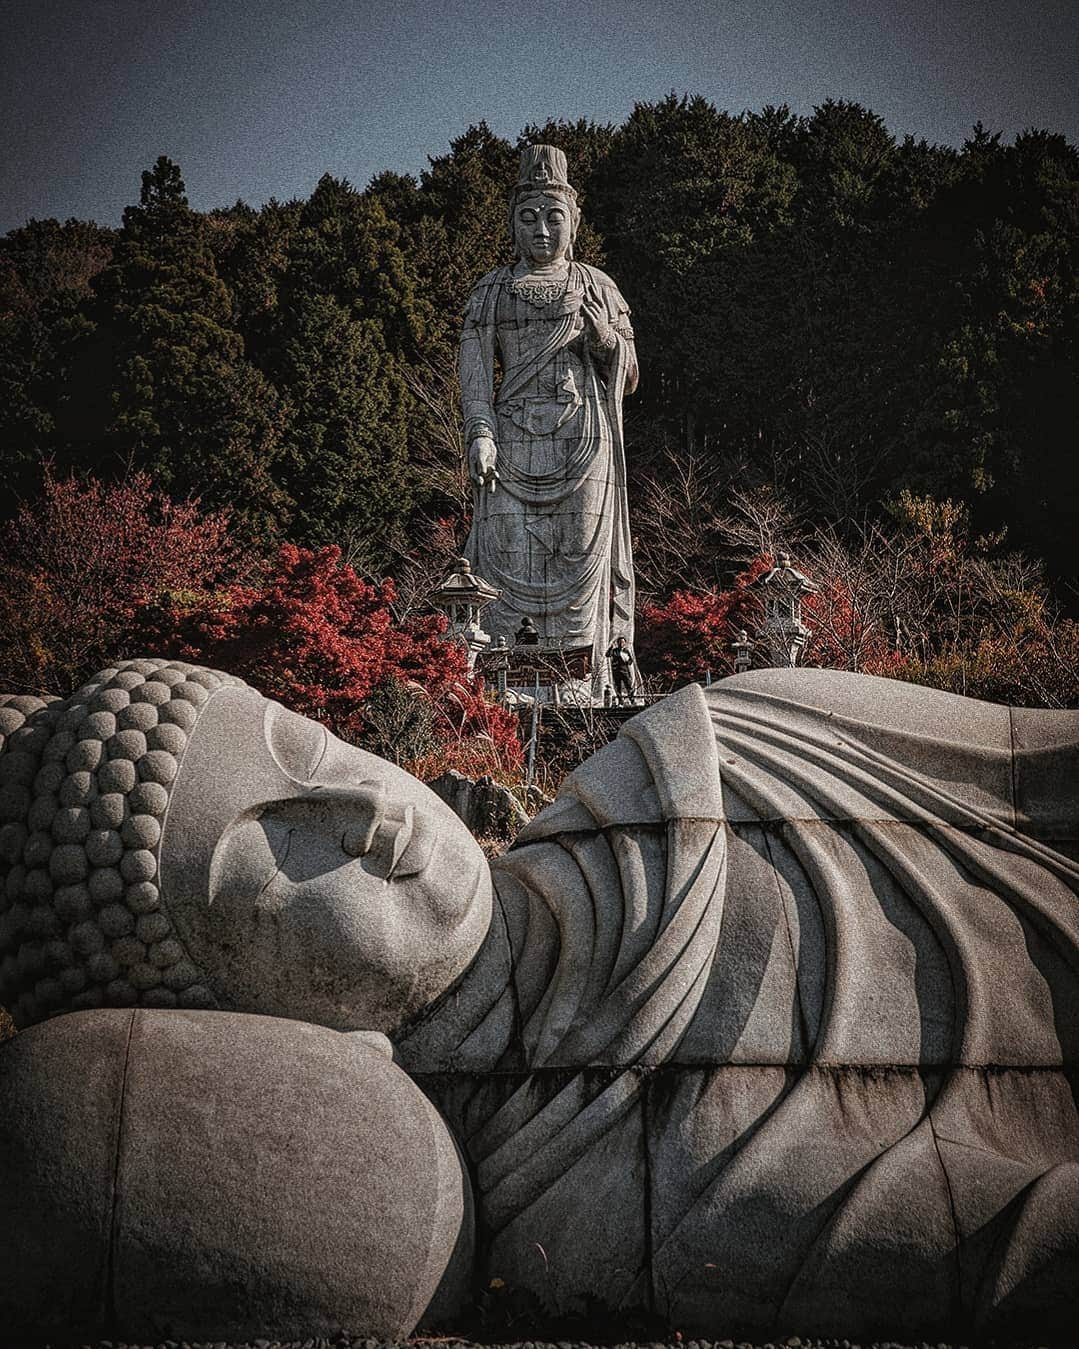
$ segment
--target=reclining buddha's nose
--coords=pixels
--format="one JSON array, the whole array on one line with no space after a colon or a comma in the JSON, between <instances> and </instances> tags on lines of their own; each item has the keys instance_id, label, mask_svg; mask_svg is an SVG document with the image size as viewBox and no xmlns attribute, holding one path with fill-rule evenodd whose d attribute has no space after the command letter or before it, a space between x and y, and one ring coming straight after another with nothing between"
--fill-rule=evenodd
<instances>
[{"instance_id":1,"label":"reclining buddha's nose","mask_svg":"<svg viewBox=\"0 0 1079 1349\"><path fill-rule=\"evenodd\" d=\"M312 794L320 803L331 808L341 819L340 846L346 854L355 858L369 858L377 864L380 874L387 878L394 874L413 835L415 807L410 801L388 799L384 784L378 781L366 781L356 784L344 784L316 788Z\"/></svg>"}]
</instances>

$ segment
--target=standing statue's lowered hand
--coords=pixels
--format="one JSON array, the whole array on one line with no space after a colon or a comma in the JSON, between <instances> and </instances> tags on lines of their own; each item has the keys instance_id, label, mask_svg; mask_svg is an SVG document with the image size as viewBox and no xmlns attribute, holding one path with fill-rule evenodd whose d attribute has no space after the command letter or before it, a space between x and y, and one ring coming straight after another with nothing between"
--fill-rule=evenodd
<instances>
[{"instance_id":1,"label":"standing statue's lowered hand","mask_svg":"<svg viewBox=\"0 0 1079 1349\"><path fill-rule=\"evenodd\" d=\"M498 452L496 443L490 435L479 435L473 439L469 452L469 471L471 479L480 487L487 487L490 492L494 493L499 476L496 465Z\"/></svg>"}]
</instances>

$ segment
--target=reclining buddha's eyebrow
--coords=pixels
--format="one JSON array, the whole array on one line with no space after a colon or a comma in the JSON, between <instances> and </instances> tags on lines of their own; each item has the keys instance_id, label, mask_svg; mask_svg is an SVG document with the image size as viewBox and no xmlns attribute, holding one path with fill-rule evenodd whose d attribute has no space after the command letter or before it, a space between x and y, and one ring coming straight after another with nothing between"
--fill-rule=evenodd
<instances>
[{"instance_id":1,"label":"reclining buddha's eyebrow","mask_svg":"<svg viewBox=\"0 0 1079 1349\"><path fill-rule=\"evenodd\" d=\"M311 782L326 756L330 736L321 724L291 712L275 703L268 702L265 716L265 731L266 743L275 762L293 781Z\"/></svg>"}]
</instances>

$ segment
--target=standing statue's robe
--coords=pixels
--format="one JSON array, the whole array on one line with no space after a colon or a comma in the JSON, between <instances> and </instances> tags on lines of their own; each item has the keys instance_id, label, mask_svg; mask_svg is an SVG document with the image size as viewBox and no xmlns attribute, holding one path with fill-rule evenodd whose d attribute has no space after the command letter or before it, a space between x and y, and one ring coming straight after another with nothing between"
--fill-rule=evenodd
<instances>
[{"instance_id":1,"label":"standing statue's robe","mask_svg":"<svg viewBox=\"0 0 1079 1349\"><path fill-rule=\"evenodd\" d=\"M524 615L535 619L541 642L591 648L594 671L603 670L606 648L621 634L632 644L634 595L621 409L623 393L632 391L638 374L627 305L611 279L597 269L571 261L565 282L553 280L546 289L532 277L518 287L511 266L497 269L478 282L467 307L461 340L459 368L467 442L483 432L493 437L498 448L496 489L476 488L471 532L464 551L475 572L502 592L484 612L485 628L511 642ZM613 352L597 356L590 344L582 309L585 299L599 307L616 339Z\"/></svg>"},{"instance_id":2,"label":"standing statue's robe","mask_svg":"<svg viewBox=\"0 0 1079 1349\"><path fill-rule=\"evenodd\" d=\"M652 1309L686 1331L920 1334L952 1325L1022 1333L1025 1315L1065 1327L1079 1314L1079 828L1079 714L1012 710L889 681L818 671L766 671L680 692L626 724L619 739L580 768L495 867L503 930L494 930L470 980L399 1044L400 1058L442 1104L473 1162L490 1276L526 1286L563 1311L589 1304Z\"/></svg>"}]
</instances>

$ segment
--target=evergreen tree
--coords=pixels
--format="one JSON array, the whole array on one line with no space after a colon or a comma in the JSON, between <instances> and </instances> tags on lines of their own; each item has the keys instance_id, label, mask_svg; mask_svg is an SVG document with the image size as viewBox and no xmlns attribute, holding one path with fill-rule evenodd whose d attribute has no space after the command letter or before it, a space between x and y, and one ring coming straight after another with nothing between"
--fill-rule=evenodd
<instances>
[{"instance_id":1,"label":"evergreen tree","mask_svg":"<svg viewBox=\"0 0 1079 1349\"><path fill-rule=\"evenodd\" d=\"M377 196L357 193L348 183L324 174L308 202L304 204L290 239L288 269L281 291L286 302L294 302L297 296L327 295L333 298L355 318L372 320L381 330L387 347L397 355L414 359L424 345L431 320L430 306L423 298L415 266L409 257L401 226L390 219Z\"/></svg>"},{"instance_id":2,"label":"evergreen tree","mask_svg":"<svg viewBox=\"0 0 1079 1349\"><path fill-rule=\"evenodd\" d=\"M110 260L112 232L86 222L33 221L0 240L0 477L8 491L0 503L0 514L10 514L19 498L39 486L41 461L58 451L58 429L65 421L63 390L77 345L93 328L84 308L92 277Z\"/></svg>"},{"instance_id":3,"label":"evergreen tree","mask_svg":"<svg viewBox=\"0 0 1079 1349\"><path fill-rule=\"evenodd\" d=\"M511 188L516 181L520 158L508 141L494 135L483 121L451 142L450 154L433 159L420 184L421 211L408 233L410 250L434 310L431 342L454 349L465 303L474 284L484 274L513 257L507 205Z\"/></svg>"},{"instance_id":4,"label":"evergreen tree","mask_svg":"<svg viewBox=\"0 0 1079 1349\"><path fill-rule=\"evenodd\" d=\"M392 353L387 350L382 331L372 318L356 318L331 294L317 294L298 298L288 316L276 372L277 385L289 400L290 418L284 437L285 455L280 467L280 480L295 504L290 536L308 546L335 542L368 571L381 572L402 540L401 531L411 503L405 419L406 392Z\"/></svg>"},{"instance_id":5,"label":"evergreen tree","mask_svg":"<svg viewBox=\"0 0 1079 1349\"><path fill-rule=\"evenodd\" d=\"M384 569L402 542L402 531L415 495L409 437L416 432L410 395L400 372L403 364L418 360L430 322L430 309L401 243L402 227L390 220L377 197L358 193L346 182L325 175L300 211L290 235L288 266L279 286L279 311L263 357L264 368L291 404L281 481L298 504L289 536L304 544L338 543L358 562L375 571Z\"/></svg>"},{"instance_id":6,"label":"evergreen tree","mask_svg":"<svg viewBox=\"0 0 1079 1349\"><path fill-rule=\"evenodd\" d=\"M959 173L926 216L925 247L933 259L938 295L934 304L938 344L916 420L908 481L921 489L970 501L979 527L1015 526L1015 542L1035 549L1059 575L1073 572L1069 521L1079 512L1079 478L1071 445L1079 407L1079 153L1062 138L1042 132L1023 133L1010 148L978 126L959 159Z\"/></svg>"},{"instance_id":7,"label":"evergreen tree","mask_svg":"<svg viewBox=\"0 0 1079 1349\"><path fill-rule=\"evenodd\" d=\"M635 313L643 376L640 398L645 412L655 418L654 441L679 444L689 452L716 442L729 421L731 393L720 375L725 352L742 349L743 315L731 318L730 287L751 266L752 248L787 221L796 183L792 170L777 157L764 131L748 120L721 113L705 99L671 97L659 103L638 105L615 137L610 154L596 172L594 195L598 224L605 238L612 273L618 278Z\"/></svg>"},{"instance_id":8,"label":"evergreen tree","mask_svg":"<svg viewBox=\"0 0 1079 1349\"><path fill-rule=\"evenodd\" d=\"M163 156L144 174L139 206L127 208L111 264L95 279L101 328L95 344L107 343L111 360L111 416L99 430L100 442L85 449L105 454L116 465L131 463L150 472L158 485L178 497L197 492L208 506L235 505L239 527L253 542L273 540L288 517L290 503L274 482L273 468L279 456L283 410L273 388L245 358L242 339L233 326L232 299L215 266L206 219L190 209L179 168Z\"/></svg>"},{"instance_id":9,"label":"evergreen tree","mask_svg":"<svg viewBox=\"0 0 1079 1349\"><path fill-rule=\"evenodd\" d=\"M280 293L289 268L291 236L298 226L302 205L298 202L282 204L273 200L257 211L239 200L233 207L209 213L207 220L210 242L218 275L227 287L232 302L232 326L242 335L246 354L253 363L261 366L261 356L270 342L280 302Z\"/></svg>"}]
</instances>

